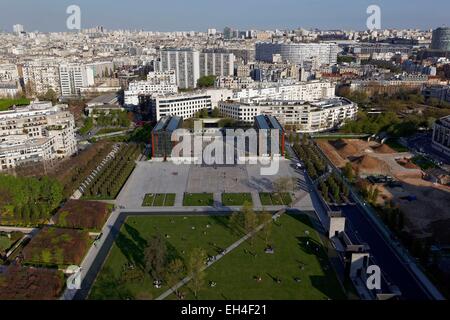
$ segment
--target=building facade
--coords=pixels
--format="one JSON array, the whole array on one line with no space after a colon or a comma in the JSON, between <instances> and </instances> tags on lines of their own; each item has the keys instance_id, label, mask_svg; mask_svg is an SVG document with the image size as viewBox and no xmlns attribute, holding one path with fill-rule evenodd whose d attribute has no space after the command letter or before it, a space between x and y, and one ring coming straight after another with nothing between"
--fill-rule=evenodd
<instances>
[{"instance_id":1,"label":"building facade","mask_svg":"<svg viewBox=\"0 0 450 320\"><path fill-rule=\"evenodd\" d=\"M80 64L62 64L59 68L61 91L62 96L70 96L79 95L81 88L90 86L94 85L94 73L92 68L88 68L84 65Z\"/></svg>"},{"instance_id":2,"label":"building facade","mask_svg":"<svg viewBox=\"0 0 450 320\"><path fill-rule=\"evenodd\" d=\"M174 144L171 140L172 134L175 130L182 127L183 120L181 117L173 116L168 116L160 119L157 124L152 131L151 139L152 151L152 157L167 160L171 155Z\"/></svg>"},{"instance_id":3,"label":"building facade","mask_svg":"<svg viewBox=\"0 0 450 320\"><path fill-rule=\"evenodd\" d=\"M26 90L30 90L35 94L45 94L50 88L58 94L60 94L61 89L60 80L59 68L59 64L49 61L37 61L24 64L22 68L23 72L23 77L25 85Z\"/></svg>"},{"instance_id":4,"label":"building facade","mask_svg":"<svg viewBox=\"0 0 450 320\"><path fill-rule=\"evenodd\" d=\"M344 98L334 98L321 101L308 103L301 101L270 100L247 103L231 101L219 102L219 110L224 117L229 117L239 121L250 123L257 117L261 115L269 115L275 117L284 126L291 126L300 132L310 133L326 131L336 128L344 124L348 120L352 120L356 118L358 110L358 106L349 100Z\"/></svg>"},{"instance_id":5,"label":"building facade","mask_svg":"<svg viewBox=\"0 0 450 320\"><path fill-rule=\"evenodd\" d=\"M185 118L190 118L194 117L196 113L204 109L211 110L212 104L211 95L209 95L205 92L199 92L201 93L189 94L163 95L158 95L150 98L150 105L152 117L157 121L164 117L173 116L177 116Z\"/></svg>"},{"instance_id":6,"label":"building facade","mask_svg":"<svg viewBox=\"0 0 450 320\"><path fill-rule=\"evenodd\" d=\"M303 65L304 62L314 60L320 65L324 65L335 64L337 61L337 56L339 49L337 44L331 43L282 43L260 42L256 44L256 61L273 62L274 56L279 55L282 61L298 65Z\"/></svg>"},{"instance_id":7,"label":"building facade","mask_svg":"<svg viewBox=\"0 0 450 320\"><path fill-rule=\"evenodd\" d=\"M450 116L447 116L436 121L434 125L433 132L432 142L432 146L434 149L443 153L450 157Z\"/></svg>"},{"instance_id":8,"label":"building facade","mask_svg":"<svg viewBox=\"0 0 450 320\"><path fill-rule=\"evenodd\" d=\"M450 28L448 27L442 27L434 30L432 34L432 38L431 49L435 50L446 51L450 51Z\"/></svg>"},{"instance_id":9,"label":"building facade","mask_svg":"<svg viewBox=\"0 0 450 320\"><path fill-rule=\"evenodd\" d=\"M75 135L75 123L73 115L68 111L66 105L60 105L52 106L52 102L35 102L28 106L2 112L0 112L0 170L5 170L12 169L23 163L33 161L45 161L65 158L74 154L77 150L77 145Z\"/></svg>"}]
</instances>

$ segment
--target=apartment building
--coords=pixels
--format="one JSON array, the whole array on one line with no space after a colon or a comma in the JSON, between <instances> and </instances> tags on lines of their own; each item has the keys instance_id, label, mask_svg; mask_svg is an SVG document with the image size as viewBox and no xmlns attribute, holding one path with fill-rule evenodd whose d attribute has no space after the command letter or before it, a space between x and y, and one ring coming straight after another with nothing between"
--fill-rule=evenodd
<instances>
[{"instance_id":1,"label":"apartment building","mask_svg":"<svg viewBox=\"0 0 450 320\"><path fill-rule=\"evenodd\" d=\"M211 75L220 76L232 76L234 73L234 68L235 58L234 54L230 53L223 52L216 50L205 50L200 53L199 57L200 73L200 77L205 76Z\"/></svg>"},{"instance_id":2,"label":"apartment building","mask_svg":"<svg viewBox=\"0 0 450 320\"><path fill-rule=\"evenodd\" d=\"M147 77L147 81L135 81L130 83L127 91L124 92L124 102L126 106L135 106L139 105L139 96L150 96L158 94L164 95L169 94L173 94L178 92L178 88L176 80L176 75L174 70L168 70L170 71L156 72L150 72Z\"/></svg>"},{"instance_id":3,"label":"apartment building","mask_svg":"<svg viewBox=\"0 0 450 320\"><path fill-rule=\"evenodd\" d=\"M33 161L37 162L42 161L66 158L74 154L77 150L77 146L75 136L75 123L73 115L68 111L66 105L60 105L52 106L52 102L33 102L31 105L6 111L0 112L0 171L5 170L12 169L23 163Z\"/></svg>"},{"instance_id":4,"label":"apartment building","mask_svg":"<svg viewBox=\"0 0 450 320\"><path fill-rule=\"evenodd\" d=\"M94 85L94 73L92 68L88 68L82 64L61 64L59 67L59 74L60 78L61 92L62 96L70 96L79 95L82 88Z\"/></svg>"},{"instance_id":5,"label":"apartment building","mask_svg":"<svg viewBox=\"0 0 450 320\"><path fill-rule=\"evenodd\" d=\"M344 98L332 98L316 102L292 101L278 100L252 101L247 103L243 102L227 101L219 102L219 110L224 117L229 117L239 121L251 123L257 117L261 115L270 115L276 118L283 126L288 125L293 126L302 132L307 132L311 133L324 131L339 127L347 120L352 120L356 118L358 110L358 106L349 100Z\"/></svg>"},{"instance_id":6,"label":"apartment building","mask_svg":"<svg viewBox=\"0 0 450 320\"><path fill-rule=\"evenodd\" d=\"M212 102L211 95L209 95L205 92L197 92L199 93L168 95L159 95L155 96L150 99L150 105L152 117L157 121L164 117L173 116L178 116L184 118L192 118L199 111L206 109L211 110L212 106Z\"/></svg>"},{"instance_id":7,"label":"apartment building","mask_svg":"<svg viewBox=\"0 0 450 320\"><path fill-rule=\"evenodd\" d=\"M218 76L228 76L234 74L234 67L235 59L234 54L215 50L206 50L202 52L192 49L165 49L160 52L159 60L155 64L156 71L167 71L174 70L176 75L177 83L178 87L183 88L196 88L198 79L203 76L213 75Z\"/></svg>"},{"instance_id":8,"label":"apartment building","mask_svg":"<svg viewBox=\"0 0 450 320\"><path fill-rule=\"evenodd\" d=\"M273 62L274 56L279 58L284 62L299 65L303 65L304 62L311 61L315 61L319 65L326 65L335 64L337 61L337 57L339 49L338 45L333 43L282 43L260 42L255 44L256 54L256 61Z\"/></svg>"},{"instance_id":9,"label":"apartment building","mask_svg":"<svg viewBox=\"0 0 450 320\"><path fill-rule=\"evenodd\" d=\"M15 83L19 81L19 72L17 66L14 64L0 64L0 83L5 83L3 82L11 83Z\"/></svg>"},{"instance_id":10,"label":"apartment building","mask_svg":"<svg viewBox=\"0 0 450 320\"><path fill-rule=\"evenodd\" d=\"M43 60L41 61L35 61L24 64L22 68L23 72L23 76L26 89L30 89L32 93L39 94L44 94L50 89L54 90L56 93L60 94L61 90L59 68L59 64L50 60Z\"/></svg>"},{"instance_id":11,"label":"apartment building","mask_svg":"<svg viewBox=\"0 0 450 320\"><path fill-rule=\"evenodd\" d=\"M169 49L160 51L159 61L155 65L157 71L167 71L174 70L176 75L178 88L196 88L198 79L200 78L200 55L199 51L191 49Z\"/></svg>"},{"instance_id":12,"label":"apartment building","mask_svg":"<svg viewBox=\"0 0 450 320\"><path fill-rule=\"evenodd\" d=\"M250 88L237 91L233 94L233 100L249 99L254 100L266 100L268 99L285 100L312 101L321 100L332 98L335 96L335 83L326 81L310 81L308 82L304 82L287 85L268 84L270 86L259 88Z\"/></svg>"}]
</instances>

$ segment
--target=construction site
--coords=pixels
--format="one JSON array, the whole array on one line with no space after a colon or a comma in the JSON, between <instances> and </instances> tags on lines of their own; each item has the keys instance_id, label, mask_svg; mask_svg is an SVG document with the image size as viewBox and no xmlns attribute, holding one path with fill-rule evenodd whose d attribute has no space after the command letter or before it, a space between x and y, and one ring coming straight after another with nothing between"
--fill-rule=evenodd
<instances>
[{"instance_id":1,"label":"construction site","mask_svg":"<svg viewBox=\"0 0 450 320\"><path fill-rule=\"evenodd\" d=\"M450 226L450 187L428 181L425 173L411 161L415 154L407 152L398 152L387 145L372 141L356 139L345 139L331 140L317 139L316 143L336 167L343 168L350 163L355 175L367 184L370 179L379 191L376 202L381 205L385 205L391 203L400 208L405 213L405 230L410 232L417 237L423 238L432 236L437 242L443 245L450 245L450 235L446 231ZM380 177L389 178L390 183L373 182L372 177Z\"/></svg>"}]
</instances>

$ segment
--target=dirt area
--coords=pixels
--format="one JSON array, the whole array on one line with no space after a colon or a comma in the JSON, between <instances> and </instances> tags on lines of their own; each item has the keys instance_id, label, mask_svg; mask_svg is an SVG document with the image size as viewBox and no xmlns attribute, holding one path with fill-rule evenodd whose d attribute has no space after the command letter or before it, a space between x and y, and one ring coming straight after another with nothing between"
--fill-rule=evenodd
<instances>
[{"instance_id":1,"label":"dirt area","mask_svg":"<svg viewBox=\"0 0 450 320\"><path fill-rule=\"evenodd\" d=\"M417 236L428 236L433 235L440 243L450 244L450 234L447 229L444 233L442 227L450 225L450 188L442 185L436 185L423 179L423 173L420 168L410 161L412 155L408 153L398 153L386 145L354 139L341 139L336 141L317 140L317 144L337 167L343 167L347 162L351 163L356 172L362 175L387 175L395 177L402 183L402 187L391 188L381 185L377 185L380 193L377 203L381 204L392 201L405 213L406 221L406 227Z\"/></svg>"},{"instance_id":2,"label":"dirt area","mask_svg":"<svg viewBox=\"0 0 450 320\"><path fill-rule=\"evenodd\" d=\"M435 185L425 180L419 179L405 178L402 182L402 187L391 188L379 185L380 195L388 201L393 200L394 204L399 206L406 216L406 225L408 229L418 236L428 236L433 235L440 243L450 244L450 235L447 228L447 232L440 232L441 228L440 222L445 222L446 226L450 220L450 188L445 186Z\"/></svg>"},{"instance_id":3,"label":"dirt area","mask_svg":"<svg viewBox=\"0 0 450 320\"><path fill-rule=\"evenodd\" d=\"M335 165L340 168L344 167L347 162L350 162L355 171L362 175L389 175L397 177L403 177L422 178L422 171L408 160L413 156L408 153L398 153L388 146L384 144L380 144L371 140L370 142L358 139L340 139L338 140L317 140L317 143L324 152Z\"/></svg>"}]
</instances>

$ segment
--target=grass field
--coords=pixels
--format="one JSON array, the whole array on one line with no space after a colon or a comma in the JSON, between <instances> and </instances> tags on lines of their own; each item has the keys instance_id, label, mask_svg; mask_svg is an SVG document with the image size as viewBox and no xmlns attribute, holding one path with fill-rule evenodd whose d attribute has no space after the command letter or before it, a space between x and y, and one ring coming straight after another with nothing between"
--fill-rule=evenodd
<instances>
[{"instance_id":1,"label":"grass field","mask_svg":"<svg viewBox=\"0 0 450 320\"><path fill-rule=\"evenodd\" d=\"M306 216L294 216L284 215L273 225L271 240L275 254L265 254L265 242L259 233L252 243L246 242L206 270L205 285L199 294L198 299L284 299L299 300L346 299L344 295L319 241L318 235L310 225L309 220ZM152 284L152 278L144 272L144 257L143 252L146 246L146 239L158 233L166 237L169 259L180 258L185 260L192 248L203 248L211 257L243 236L229 230L228 217L201 216L197 217L164 217L129 217L123 227L121 232L108 257L105 264L94 285L89 299L155 299L168 289L165 285L157 290ZM193 294L186 286L181 289L188 299L194 299ZM211 281L217 282L217 286L212 288L207 284ZM261 281L256 281L254 277L261 277Z\"/></svg>"},{"instance_id":2,"label":"grass field","mask_svg":"<svg viewBox=\"0 0 450 320\"><path fill-rule=\"evenodd\" d=\"M262 206L281 205L290 205L292 202L292 198L290 194L288 193L280 193L282 194L276 193L261 193L259 194Z\"/></svg>"},{"instance_id":3,"label":"grass field","mask_svg":"<svg viewBox=\"0 0 450 320\"><path fill-rule=\"evenodd\" d=\"M226 194L222 194L222 204L225 206L241 206L245 204L245 203L249 203L252 204L252 197L250 193L224 193Z\"/></svg>"},{"instance_id":4,"label":"grass field","mask_svg":"<svg viewBox=\"0 0 450 320\"><path fill-rule=\"evenodd\" d=\"M12 241L6 236L0 235L0 253L10 248L12 244Z\"/></svg>"},{"instance_id":5,"label":"grass field","mask_svg":"<svg viewBox=\"0 0 450 320\"><path fill-rule=\"evenodd\" d=\"M7 110L14 105L19 106L25 105L29 105L30 104L30 100L29 99L21 98L19 99L0 99L0 111L4 111Z\"/></svg>"},{"instance_id":6,"label":"grass field","mask_svg":"<svg viewBox=\"0 0 450 320\"><path fill-rule=\"evenodd\" d=\"M174 206L175 202L175 194L146 194L143 202L142 206L147 207L157 206L160 207L169 207Z\"/></svg>"},{"instance_id":7,"label":"grass field","mask_svg":"<svg viewBox=\"0 0 450 320\"><path fill-rule=\"evenodd\" d=\"M186 193L184 194L183 205L186 206L213 206L214 204L213 194L211 193L202 193L196 194Z\"/></svg>"}]
</instances>

